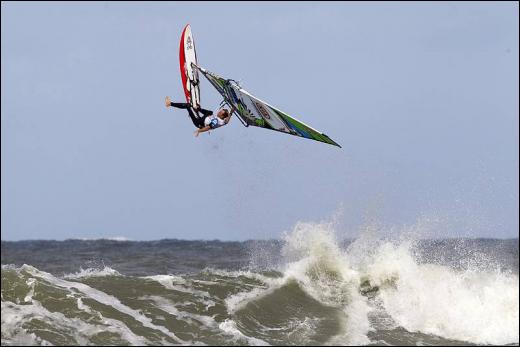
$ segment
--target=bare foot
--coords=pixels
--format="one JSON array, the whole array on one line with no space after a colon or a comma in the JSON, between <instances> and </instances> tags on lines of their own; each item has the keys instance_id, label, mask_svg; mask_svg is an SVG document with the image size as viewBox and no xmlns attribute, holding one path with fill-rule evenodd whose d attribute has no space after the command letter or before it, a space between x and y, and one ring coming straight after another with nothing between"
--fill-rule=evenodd
<instances>
[{"instance_id":1,"label":"bare foot","mask_svg":"<svg viewBox=\"0 0 520 347\"><path fill-rule=\"evenodd\" d=\"M165 105L166 107L170 107L171 105L171 100L169 96L166 96L165 101Z\"/></svg>"}]
</instances>

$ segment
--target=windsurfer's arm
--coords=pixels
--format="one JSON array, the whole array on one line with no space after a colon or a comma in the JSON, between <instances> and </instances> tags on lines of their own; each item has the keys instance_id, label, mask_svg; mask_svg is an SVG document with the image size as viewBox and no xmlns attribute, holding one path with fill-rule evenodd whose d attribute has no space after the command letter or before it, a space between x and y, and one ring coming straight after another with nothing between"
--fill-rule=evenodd
<instances>
[{"instance_id":1,"label":"windsurfer's arm","mask_svg":"<svg viewBox=\"0 0 520 347\"><path fill-rule=\"evenodd\" d=\"M229 110L229 115L224 119L224 123L227 124L228 124L235 109L234 105L232 105L230 111Z\"/></svg>"},{"instance_id":2,"label":"windsurfer's arm","mask_svg":"<svg viewBox=\"0 0 520 347\"><path fill-rule=\"evenodd\" d=\"M205 126L202 128L197 129L194 134L196 138L200 133L205 132L211 130L211 127L208 125L209 126Z\"/></svg>"}]
</instances>

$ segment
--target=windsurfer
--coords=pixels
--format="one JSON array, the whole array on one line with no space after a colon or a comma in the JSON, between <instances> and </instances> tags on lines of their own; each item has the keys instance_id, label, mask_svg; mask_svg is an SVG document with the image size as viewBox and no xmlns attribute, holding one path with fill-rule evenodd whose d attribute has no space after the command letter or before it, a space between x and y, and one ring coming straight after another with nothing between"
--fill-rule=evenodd
<instances>
[{"instance_id":1,"label":"windsurfer","mask_svg":"<svg viewBox=\"0 0 520 347\"><path fill-rule=\"evenodd\" d=\"M193 123L197 128L194 134L195 134L196 138L200 133L215 129L228 124L234 109L229 110L225 108L221 108L215 116L212 111L201 108L202 107L195 108L189 103L178 103L172 102L168 95L165 99L165 107L175 107L181 109L186 109Z\"/></svg>"}]
</instances>

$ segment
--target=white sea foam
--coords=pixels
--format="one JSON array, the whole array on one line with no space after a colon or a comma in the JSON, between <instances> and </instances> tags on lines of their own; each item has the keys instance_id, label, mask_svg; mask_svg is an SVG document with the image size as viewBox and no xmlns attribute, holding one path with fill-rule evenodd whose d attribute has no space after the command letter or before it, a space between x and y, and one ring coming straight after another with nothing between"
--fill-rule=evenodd
<instances>
[{"instance_id":1,"label":"white sea foam","mask_svg":"<svg viewBox=\"0 0 520 347\"><path fill-rule=\"evenodd\" d=\"M24 299L24 302L31 302L34 295L35 286L36 280L33 278L29 278L26 282L30 289L28 293L26 295Z\"/></svg>"},{"instance_id":2,"label":"white sea foam","mask_svg":"<svg viewBox=\"0 0 520 347\"><path fill-rule=\"evenodd\" d=\"M183 278L179 276L171 275L151 275L153 276L148 276L144 277L158 282L168 289L173 289L175 284L176 285L181 284L186 284L186 280Z\"/></svg>"},{"instance_id":3,"label":"white sea foam","mask_svg":"<svg viewBox=\"0 0 520 347\"><path fill-rule=\"evenodd\" d=\"M228 311L228 313L232 314L246 306L250 302L259 299L268 295L285 283L281 280L278 285L273 285L266 289L264 288L256 288L252 290L244 292L240 292L236 294L230 296L225 299L225 303Z\"/></svg>"},{"instance_id":4,"label":"white sea foam","mask_svg":"<svg viewBox=\"0 0 520 347\"><path fill-rule=\"evenodd\" d=\"M250 345L259 346L270 346L267 342L257 338L251 337L245 335L238 329L235 321L231 319L226 319L225 321L219 324L219 328L225 333L232 336L236 342L245 341Z\"/></svg>"},{"instance_id":5,"label":"white sea foam","mask_svg":"<svg viewBox=\"0 0 520 347\"><path fill-rule=\"evenodd\" d=\"M76 240L85 241L96 241L101 240L118 241L123 242L127 241L131 241L131 239L124 236L107 236L109 237L90 238L79 238ZM74 240L76 239L71 239Z\"/></svg>"},{"instance_id":6,"label":"white sea foam","mask_svg":"<svg viewBox=\"0 0 520 347\"><path fill-rule=\"evenodd\" d=\"M94 310L83 302L82 298L77 298L77 308L87 313L96 317L99 321L103 323L107 327L103 327L104 331L116 332L121 336L122 340L127 341L132 345L140 345L152 343L144 338L135 334L126 324L118 320L105 317L99 312Z\"/></svg>"},{"instance_id":7,"label":"white sea foam","mask_svg":"<svg viewBox=\"0 0 520 347\"><path fill-rule=\"evenodd\" d=\"M217 327L217 324L213 317L209 316L200 315L188 312L181 310L173 303L169 300L165 298L151 295L149 296L142 297L138 299L150 300L154 302L155 306L173 316L178 319L183 320L189 323L193 323L193 321L197 321L204 327L209 328L213 328Z\"/></svg>"},{"instance_id":8,"label":"white sea foam","mask_svg":"<svg viewBox=\"0 0 520 347\"><path fill-rule=\"evenodd\" d=\"M123 241L128 241L132 240L124 236L114 236L112 237L108 237L105 239L113 241L118 241L125 242Z\"/></svg>"},{"instance_id":9,"label":"white sea foam","mask_svg":"<svg viewBox=\"0 0 520 347\"><path fill-rule=\"evenodd\" d=\"M41 317L45 316L36 309L30 305L20 305L10 302L1 301L1 309L2 345L44 345L49 346L53 344L39 337L33 333L29 333L22 325L33 317Z\"/></svg>"},{"instance_id":10,"label":"white sea foam","mask_svg":"<svg viewBox=\"0 0 520 347\"><path fill-rule=\"evenodd\" d=\"M159 282L161 285L167 289L186 293L194 295L199 297L206 298L210 298L211 296L207 291L203 291L195 289L190 287L190 283L183 278L179 276L171 275L154 275L152 276L148 276L144 277L144 278Z\"/></svg>"},{"instance_id":11,"label":"white sea foam","mask_svg":"<svg viewBox=\"0 0 520 347\"><path fill-rule=\"evenodd\" d=\"M67 279L77 279L93 277L119 276L121 276L121 275L118 271L107 266L105 266L101 269L93 268L89 268L85 269L81 268L79 272L74 273L65 275L64 278Z\"/></svg>"},{"instance_id":12,"label":"white sea foam","mask_svg":"<svg viewBox=\"0 0 520 347\"><path fill-rule=\"evenodd\" d=\"M231 271L211 268L207 268L203 270L213 275L221 276L222 277L236 279L234 278L244 277L262 283L270 283L271 278L255 272L247 270L237 270ZM215 280L214 283L218 283L219 280ZM244 285L246 284L241 284Z\"/></svg>"},{"instance_id":13,"label":"white sea foam","mask_svg":"<svg viewBox=\"0 0 520 347\"><path fill-rule=\"evenodd\" d=\"M290 321L287 325L288 330L290 331L287 336L291 342L300 345L304 345L308 344L309 339L314 333L319 324L321 319L314 317L307 317L302 320L298 319L294 319ZM272 329L267 329L263 328L266 330L270 330Z\"/></svg>"}]
</instances>

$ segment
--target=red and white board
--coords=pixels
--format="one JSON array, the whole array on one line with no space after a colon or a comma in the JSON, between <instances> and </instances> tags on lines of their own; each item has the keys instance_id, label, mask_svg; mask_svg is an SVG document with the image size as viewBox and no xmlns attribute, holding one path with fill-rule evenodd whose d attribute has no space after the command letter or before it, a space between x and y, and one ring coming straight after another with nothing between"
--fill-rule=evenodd
<instances>
[{"instance_id":1,"label":"red and white board","mask_svg":"<svg viewBox=\"0 0 520 347\"><path fill-rule=\"evenodd\" d=\"M183 87L187 102L196 108L200 107L200 102L199 79L197 68L192 67L192 63L197 64L195 45L190 26L188 23L184 29L181 36L179 53L180 69Z\"/></svg>"}]
</instances>

